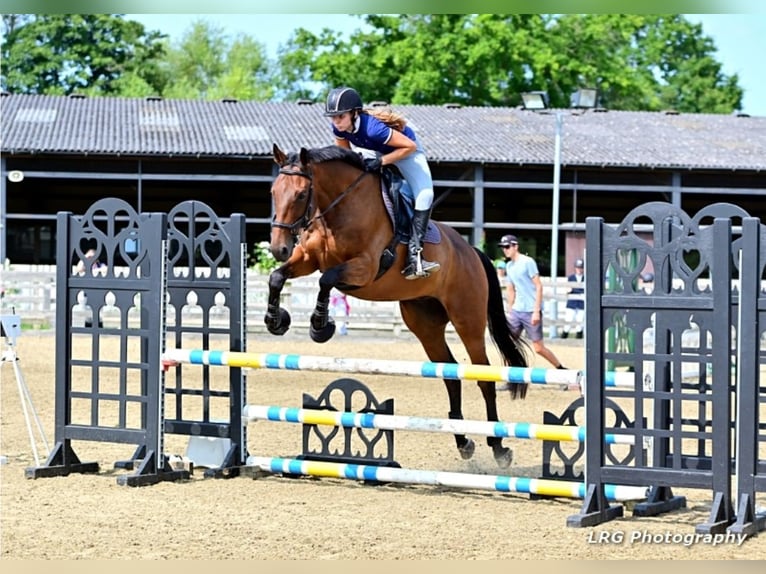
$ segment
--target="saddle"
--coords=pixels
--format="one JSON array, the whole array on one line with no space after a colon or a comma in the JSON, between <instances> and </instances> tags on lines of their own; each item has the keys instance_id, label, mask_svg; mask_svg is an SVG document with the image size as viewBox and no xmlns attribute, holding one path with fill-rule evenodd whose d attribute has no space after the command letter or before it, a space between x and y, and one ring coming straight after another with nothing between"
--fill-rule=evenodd
<instances>
[{"instance_id":1,"label":"saddle","mask_svg":"<svg viewBox=\"0 0 766 574\"><path fill-rule=\"evenodd\" d=\"M394 236L391 242L383 252L379 264L379 268L376 279L383 275L394 263L396 256L396 245L400 243L407 244L410 238L412 221L414 214L414 195L409 185L395 165L383 167L381 174L381 192L384 203L394 229ZM430 243L439 243L441 239L440 231L433 222L429 221L424 241Z\"/></svg>"}]
</instances>

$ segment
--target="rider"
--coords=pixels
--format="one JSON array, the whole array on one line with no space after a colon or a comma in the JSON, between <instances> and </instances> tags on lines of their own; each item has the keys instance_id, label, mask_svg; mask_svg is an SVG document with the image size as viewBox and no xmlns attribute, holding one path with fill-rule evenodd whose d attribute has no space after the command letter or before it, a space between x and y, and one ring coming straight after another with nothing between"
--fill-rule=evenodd
<instances>
[{"instance_id":1,"label":"rider","mask_svg":"<svg viewBox=\"0 0 766 574\"><path fill-rule=\"evenodd\" d=\"M415 209L408 248L408 265L402 272L406 279L425 277L441 268L439 263L427 261L420 256L430 216L434 194L432 178L423 147L417 140L415 133L402 116L389 110L363 109L362 100L357 91L349 87L339 87L330 91L326 103L325 116L332 117L332 128L337 145L350 149L352 143L357 147L378 152L383 155L365 160L366 170L373 172L380 171L383 165L396 165L413 190L415 201Z\"/></svg>"}]
</instances>

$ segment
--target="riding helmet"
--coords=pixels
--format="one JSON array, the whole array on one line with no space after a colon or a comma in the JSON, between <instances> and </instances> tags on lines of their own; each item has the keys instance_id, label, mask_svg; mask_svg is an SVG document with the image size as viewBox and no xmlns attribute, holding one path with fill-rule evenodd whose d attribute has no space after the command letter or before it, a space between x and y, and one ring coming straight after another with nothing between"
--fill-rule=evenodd
<instances>
[{"instance_id":1,"label":"riding helmet","mask_svg":"<svg viewBox=\"0 0 766 574\"><path fill-rule=\"evenodd\" d=\"M358 93L355 89L348 87L341 87L331 90L328 94L324 116L333 116L338 115L355 110L359 110L363 108L362 100Z\"/></svg>"}]
</instances>

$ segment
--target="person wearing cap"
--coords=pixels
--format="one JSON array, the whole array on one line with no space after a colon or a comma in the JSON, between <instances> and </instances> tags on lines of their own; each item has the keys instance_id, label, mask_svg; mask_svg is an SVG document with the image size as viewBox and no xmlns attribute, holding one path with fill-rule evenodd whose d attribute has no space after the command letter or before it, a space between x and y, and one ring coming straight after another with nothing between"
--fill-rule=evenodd
<instances>
[{"instance_id":1,"label":"person wearing cap","mask_svg":"<svg viewBox=\"0 0 766 574\"><path fill-rule=\"evenodd\" d=\"M639 289L647 293L653 293L653 285L655 277L653 272L647 271L640 274L639 279L640 277Z\"/></svg>"},{"instance_id":2,"label":"person wearing cap","mask_svg":"<svg viewBox=\"0 0 766 574\"><path fill-rule=\"evenodd\" d=\"M384 165L395 165L411 188L415 199L414 212L408 248L408 263L402 273L409 280L427 277L441 268L439 263L425 260L422 256L423 245L430 217L434 194L432 177L425 152L414 131L403 116L385 108L364 109L360 95L355 89L348 87L339 87L331 90L327 97L324 115L331 118L336 145L350 149L352 144L358 148L377 152L375 157L365 159L365 170L379 173Z\"/></svg>"},{"instance_id":3,"label":"person wearing cap","mask_svg":"<svg viewBox=\"0 0 766 574\"><path fill-rule=\"evenodd\" d=\"M574 264L574 272L567 277L568 281L579 285L569 289L566 305L565 325L562 330L562 339L568 338L570 331L574 329L574 336L579 339L583 337L584 317L584 311L585 307L584 298L584 289L582 285L584 282L584 272L583 274L584 263L583 259L577 258Z\"/></svg>"},{"instance_id":4,"label":"person wearing cap","mask_svg":"<svg viewBox=\"0 0 766 574\"><path fill-rule=\"evenodd\" d=\"M543 289L537 265L534 259L519 252L519 246L517 236L508 234L503 236L498 244L502 249L505 256L508 260L506 264L506 283L508 296L509 316L509 324L512 335L517 338L524 332L530 340L535 353L544 358L557 369L565 368L553 352L544 345L543 338L543 326L542 311ZM510 384L498 386L496 390L510 390Z\"/></svg>"}]
</instances>

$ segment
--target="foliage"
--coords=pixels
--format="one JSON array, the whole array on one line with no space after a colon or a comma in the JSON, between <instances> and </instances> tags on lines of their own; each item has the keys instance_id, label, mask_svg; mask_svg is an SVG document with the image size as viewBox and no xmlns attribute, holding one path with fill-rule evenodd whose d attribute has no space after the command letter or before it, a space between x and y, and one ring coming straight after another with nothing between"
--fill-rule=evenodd
<instances>
[{"instance_id":1,"label":"foliage","mask_svg":"<svg viewBox=\"0 0 766 574\"><path fill-rule=\"evenodd\" d=\"M713 40L703 34L701 25L691 23L679 15L571 14L564 15L524 14L437 14L429 15L367 15L363 17L369 31L355 30L345 42L338 33L326 29L317 36L304 29L297 30L280 54L280 94L320 98L331 85L354 85L366 101L383 100L395 104L438 104L453 102L475 106L518 106L521 92L538 89L547 90L553 107L570 107L570 95L580 87L598 87L602 106L623 110L658 110L671 108L688 112L728 113L741 108L743 94L736 75L725 76L716 60ZM313 92L306 87L311 85L318 86Z\"/></svg>"},{"instance_id":2,"label":"foliage","mask_svg":"<svg viewBox=\"0 0 766 574\"><path fill-rule=\"evenodd\" d=\"M230 43L224 29L198 19L175 45L169 46L167 59L161 64L168 81L161 92L164 97L215 100L225 98L262 101L270 100L274 92L269 75L270 64L266 56L264 46L247 35L239 35Z\"/></svg>"},{"instance_id":3,"label":"foliage","mask_svg":"<svg viewBox=\"0 0 766 574\"><path fill-rule=\"evenodd\" d=\"M65 95L76 92L93 95L121 95L152 91L160 79L158 65L164 54L164 36L158 32L147 32L142 24L126 20L120 15L88 14L29 14L25 15L3 14L2 19L4 40L1 51L3 66L0 81L3 90L18 93Z\"/></svg>"},{"instance_id":4,"label":"foliage","mask_svg":"<svg viewBox=\"0 0 766 574\"><path fill-rule=\"evenodd\" d=\"M2 89L16 93L64 95L76 92L85 94L136 97L155 95L171 98L204 99L212 100L226 98L266 101L272 98L274 91L269 75L270 64L265 54L265 47L247 35L240 35L230 42L224 30L200 20L194 23L176 44L169 44L166 36L156 32L147 32L142 24L124 19L122 15L85 14L21 15L2 15L5 41L2 47L3 72L0 81Z\"/></svg>"},{"instance_id":5,"label":"foliage","mask_svg":"<svg viewBox=\"0 0 766 574\"><path fill-rule=\"evenodd\" d=\"M269 274L281 264L275 259L270 250L268 241L261 241L254 246L250 260L252 262L252 266L259 274Z\"/></svg>"},{"instance_id":6,"label":"foliage","mask_svg":"<svg viewBox=\"0 0 766 574\"><path fill-rule=\"evenodd\" d=\"M177 42L170 43L165 36L119 14L4 14L0 88L16 93L117 95L134 97L154 94L166 97L215 100L226 98L261 101L306 98L322 100L331 86L354 85L366 101L382 100L395 104L441 104L451 102L474 106L516 106L523 91L546 89L553 107L570 107L570 95L579 87L598 87L602 106L618 110L677 110L683 112L726 113L741 109L743 93L736 75L726 76L716 58L714 41L681 15L611 14L451 14L359 15L363 27L346 34L326 28L318 34L297 28L274 62L268 60L264 45L246 34L230 39L224 30L199 18Z\"/></svg>"},{"instance_id":7,"label":"foliage","mask_svg":"<svg viewBox=\"0 0 766 574\"><path fill-rule=\"evenodd\" d=\"M703 34L701 25L691 23L679 15L631 15L600 14L596 15L565 15L556 21L557 41L566 40L561 49L567 51L559 66L558 82L567 89L581 85L597 86L600 90L602 105L613 109L658 111L665 109L674 109L683 112L728 113L741 108L743 94L736 75L728 77L722 73L721 64L714 59L715 47L711 38ZM556 101L564 104L567 91L555 93Z\"/></svg>"}]
</instances>

